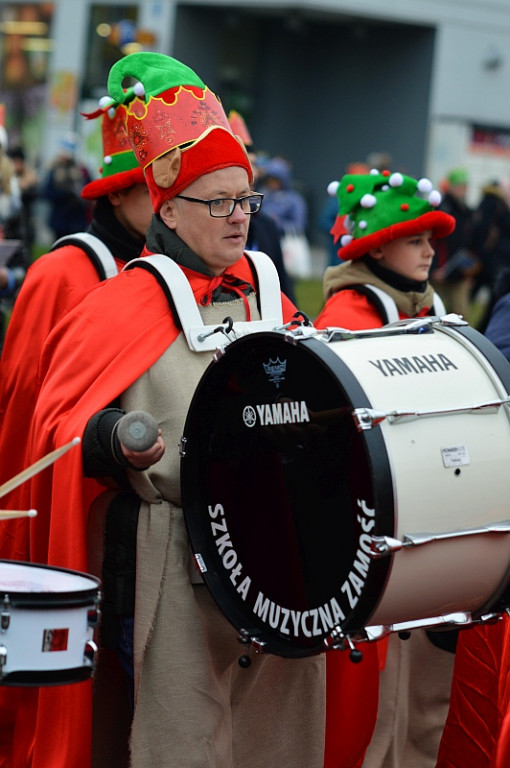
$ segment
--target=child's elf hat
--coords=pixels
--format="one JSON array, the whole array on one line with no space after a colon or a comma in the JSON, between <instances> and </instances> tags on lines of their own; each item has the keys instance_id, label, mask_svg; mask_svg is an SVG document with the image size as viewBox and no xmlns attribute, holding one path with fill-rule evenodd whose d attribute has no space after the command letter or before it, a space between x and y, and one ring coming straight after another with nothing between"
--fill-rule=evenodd
<instances>
[{"instance_id":1,"label":"child's elf hat","mask_svg":"<svg viewBox=\"0 0 510 768\"><path fill-rule=\"evenodd\" d=\"M418 180L400 173L373 170L366 174L347 174L338 182L332 182L328 187L329 194L337 196L339 207L337 219L331 231L335 243L340 241L339 257L343 260L353 260L361 257L372 249L398 238L432 230L434 238L446 237L455 227L455 218L438 209L442 199L440 192L434 189L431 181L424 178Z\"/></svg>"},{"instance_id":2,"label":"child's elf hat","mask_svg":"<svg viewBox=\"0 0 510 768\"><path fill-rule=\"evenodd\" d=\"M103 163L100 169L100 177L86 184L81 192L81 197L85 199L96 199L113 192L128 188L138 183L143 184L145 180L143 170L139 165L129 143L125 122L126 116L126 107L121 104L114 105L108 96L100 100L99 109L92 113L81 113L87 119L95 119L101 116Z\"/></svg>"},{"instance_id":3,"label":"child's elf hat","mask_svg":"<svg viewBox=\"0 0 510 768\"><path fill-rule=\"evenodd\" d=\"M130 144L145 174L155 212L159 211L163 202L177 195L200 176L226 167L237 166L245 168L251 182L252 170L243 142L234 136L223 108L218 98L188 66L166 55L148 52L141 52L128 55L114 64L108 77L108 92L113 101L126 105L126 125ZM124 82L127 77L138 81L132 86L125 88Z\"/></svg>"}]
</instances>

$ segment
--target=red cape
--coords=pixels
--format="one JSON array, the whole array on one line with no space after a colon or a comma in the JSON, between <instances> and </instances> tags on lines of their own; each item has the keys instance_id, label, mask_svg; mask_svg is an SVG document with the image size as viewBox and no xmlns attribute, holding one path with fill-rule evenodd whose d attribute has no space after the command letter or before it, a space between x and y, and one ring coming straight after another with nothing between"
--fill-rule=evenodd
<instances>
[{"instance_id":1,"label":"red cape","mask_svg":"<svg viewBox=\"0 0 510 768\"><path fill-rule=\"evenodd\" d=\"M76 246L66 246L41 256L29 269L13 307L5 338L0 364L0 485L10 480L29 465L28 438L39 387L39 361L44 343L57 322L100 282L97 271L87 254ZM1 521L0 559L30 560L29 523L27 518ZM36 694L25 689L3 688L0 692L0 766L10 766L7 756L13 737L13 700L18 696L27 700ZM29 486L25 483L0 500L1 509L26 510L30 505ZM123 262L118 261L118 268L122 268Z\"/></svg>"},{"instance_id":2,"label":"red cape","mask_svg":"<svg viewBox=\"0 0 510 768\"><path fill-rule=\"evenodd\" d=\"M30 268L14 304L7 330L0 363L0 485L12 478L28 466L27 441L40 384L38 371L41 352L48 335L62 317L82 300L99 282L98 274L90 258L77 246L65 246L40 257ZM2 535L0 539L0 558L24 560L29 559L28 542L28 524L26 519L2 521ZM3 498L0 504L4 509L26 509L27 497L26 485L22 485ZM118 269L122 269L124 262L118 261Z\"/></svg>"},{"instance_id":3,"label":"red cape","mask_svg":"<svg viewBox=\"0 0 510 768\"><path fill-rule=\"evenodd\" d=\"M81 437L89 418L100 409L108 405L156 361L179 334L164 293L153 276L143 269L131 269L100 285L63 318L48 338L41 357L40 370L44 378L34 415L31 432L30 463L76 437ZM30 521L30 554L33 561L87 572L86 531L88 510L93 500L104 488L95 481L83 478L81 448L76 446L28 483L30 505L38 510L38 516ZM83 683L32 690L25 696L17 724L16 747L20 749L12 764L14 768L25 768L31 753L31 768L91 768L91 681ZM254 278L247 260L243 258L227 271L253 284ZM284 321L289 321L297 309L282 295ZM197 274L193 288L208 282Z\"/></svg>"},{"instance_id":4,"label":"red cape","mask_svg":"<svg viewBox=\"0 0 510 768\"><path fill-rule=\"evenodd\" d=\"M489 624L464 630L459 634L449 712L439 750L437 768L507 768L510 764L510 619L505 615L501 621L495 624Z\"/></svg>"}]
</instances>

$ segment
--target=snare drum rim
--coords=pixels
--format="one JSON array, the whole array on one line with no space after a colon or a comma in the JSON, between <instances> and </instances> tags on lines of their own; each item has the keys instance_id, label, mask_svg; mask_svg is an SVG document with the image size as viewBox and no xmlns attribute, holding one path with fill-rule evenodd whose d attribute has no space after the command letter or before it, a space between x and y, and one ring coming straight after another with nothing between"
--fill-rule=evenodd
<instances>
[{"instance_id":1,"label":"snare drum rim","mask_svg":"<svg viewBox=\"0 0 510 768\"><path fill-rule=\"evenodd\" d=\"M92 605L97 601L101 582L97 577L87 573L69 569L37 563L9 560L0 560L0 569L2 564L6 564L10 566L21 566L40 569L44 571L54 571L80 577L89 581L90 586L74 590L69 590L58 592L17 591L10 589L0 589L0 603L7 595L10 605L33 609L44 609L61 606L83 606Z\"/></svg>"},{"instance_id":2,"label":"snare drum rim","mask_svg":"<svg viewBox=\"0 0 510 768\"><path fill-rule=\"evenodd\" d=\"M238 632L242 632L265 643L264 651L287 657L299 657L313 655L325 650L325 637L318 638L317 644L304 647L266 628L244 606L232 599L225 577L215 566L214 550L204 527L200 525L200 514L192 508L202 506L199 463L200 453L193 438L207 431L207 416L215 404L215 392L220 391L224 381L216 372L223 365L226 375L234 369L237 354L243 354L243 349L253 344L253 335L236 340L228 346L223 355L210 364L199 381L188 410L183 433L185 449L181 459L181 488L184 516L192 551L207 557L207 571L201 575L217 605ZM374 477L379 487L373 488L376 515L376 526L372 534L387 534L393 532L394 520L394 492L392 472L384 438L380 429L375 428L360 435L371 473L367 481L371 483ZM301 347L321 365L325 367L352 407L371 407L371 403L359 382L344 361L323 342L315 338L299 340L277 332L261 332L256 334L260 341L285 342ZM341 628L347 632L369 625L369 621L383 595L384 585L390 576L392 556L372 562L363 592Z\"/></svg>"}]
</instances>

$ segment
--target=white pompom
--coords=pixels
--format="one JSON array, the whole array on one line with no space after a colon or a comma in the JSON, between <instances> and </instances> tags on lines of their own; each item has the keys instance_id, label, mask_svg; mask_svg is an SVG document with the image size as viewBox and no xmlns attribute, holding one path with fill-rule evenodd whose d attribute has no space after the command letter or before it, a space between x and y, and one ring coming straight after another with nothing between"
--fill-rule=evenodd
<instances>
[{"instance_id":1,"label":"white pompom","mask_svg":"<svg viewBox=\"0 0 510 768\"><path fill-rule=\"evenodd\" d=\"M359 229L363 230L367 228L367 223L365 220L361 220L358 225L359 227Z\"/></svg>"},{"instance_id":2,"label":"white pompom","mask_svg":"<svg viewBox=\"0 0 510 768\"><path fill-rule=\"evenodd\" d=\"M133 91L138 98L143 98L145 95L145 89L142 83L138 81L133 87Z\"/></svg>"},{"instance_id":3,"label":"white pompom","mask_svg":"<svg viewBox=\"0 0 510 768\"><path fill-rule=\"evenodd\" d=\"M386 184L381 187L382 192L383 191L388 191L390 189L389 185Z\"/></svg>"},{"instance_id":4,"label":"white pompom","mask_svg":"<svg viewBox=\"0 0 510 768\"><path fill-rule=\"evenodd\" d=\"M106 155L103 159L104 164L109 165L112 163L112 158L110 155Z\"/></svg>"},{"instance_id":5,"label":"white pompom","mask_svg":"<svg viewBox=\"0 0 510 768\"><path fill-rule=\"evenodd\" d=\"M105 95L99 99L98 104L101 109L105 109L111 106L114 102L112 98L108 96Z\"/></svg>"},{"instance_id":6,"label":"white pompom","mask_svg":"<svg viewBox=\"0 0 510 768\"><path fill-rule=\"evenodd\" d=\"M336 194L339 186L339 182L337 181L332 181L328 184L327 191L328 195L333 196L333 198Z\"/></svg>"},{"instance_id":7,"label":"white pompom","mask_svg":"<svg viewBox=\"0 0 510 768\"><path fill-rule=\"evenodd\" d=\"M377 201L374 195L370 194L366 194L361 197L360 203L363 208L372 208L376 205Z\"/></svg>"},{"instance_id":8,"label":"white pompom","mask_svg":"<svg viewBox=\"0 0 510 768\"><path fill-rule=\"evenodd\" d=\"M403 177L401 173L396 172L396 173L391 174L389 178L389 185L394 188L399 187L403 184Z\"/></svg>"},{"instance_id":9,"label":"white pompom","mask_svg":"<svg viewBox=\"0 0 510 768\"><path fill-rule=\"evenodd\" d=\"M372 168L369 173L371 174L369 175L379 175L380 173L380 171L376 168Z\"/></svg>"},{"instance_id":10,"label":"white pompom","mask_svg":"<svg viewBox=\"0 0 510 768\"><path fill-rule=\"evenodd\" d=\"M437 190L432 190L429 195L428 200L431 206L435 207L439 206L442 200L442 196L440 192Z\"/></svg>"},{"instance_id":11,"label":"white pompom","mask_svg":"<svg viewBox=\"0 0 510 768\"><path fill-rule=\"evenodd\" d=\"M340 242L342 246L345 246L349 244L352 240L353 239L351 235L349 234L345 234L340 238Z\"/></svg>"},{"instance_id":12,"label":"white pompom","mask_svg":"<svg viewBox=\"0 0 510 768\"><path fill-rule=\"evenodd\" d=\"M108 116L111 120L112 119L115 117L116 111L115 107L111 106L107 111Z\"/></svg>"},{"instance_id":13,"label":"white pompom","mask_svg":"<svg viewBox=\"0 0 510 768\"><path fill-rule=\"evenodd\" d=\"M418 182L418 190L422 193L427 194L431 192L433 188L433 185L431 181L427 178L421 178Z\"/></svg>"}]
</instances>

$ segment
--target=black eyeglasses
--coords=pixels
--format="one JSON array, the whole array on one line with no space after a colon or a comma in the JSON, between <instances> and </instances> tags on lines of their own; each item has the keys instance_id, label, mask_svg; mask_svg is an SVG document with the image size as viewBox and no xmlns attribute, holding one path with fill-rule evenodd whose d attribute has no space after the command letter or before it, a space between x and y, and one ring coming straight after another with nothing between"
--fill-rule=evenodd
<instances>
[{"instance_id":1,"label":"black eyeglasses","mask_svg":"<svg viewBox=\"0 0 510 768\"><path fill-rule=\"evenodd\" d=\"M183 199L190 202L208 205L211 217L219 218L228 217L233 213L236 205L239 205L242 211L247 215L253 214L259 211L261 207L264 195L261 193L254 193L238 198L222 198L205 200L179 195L174 196L177 198Z\"/></svg>"}]
</instances>

